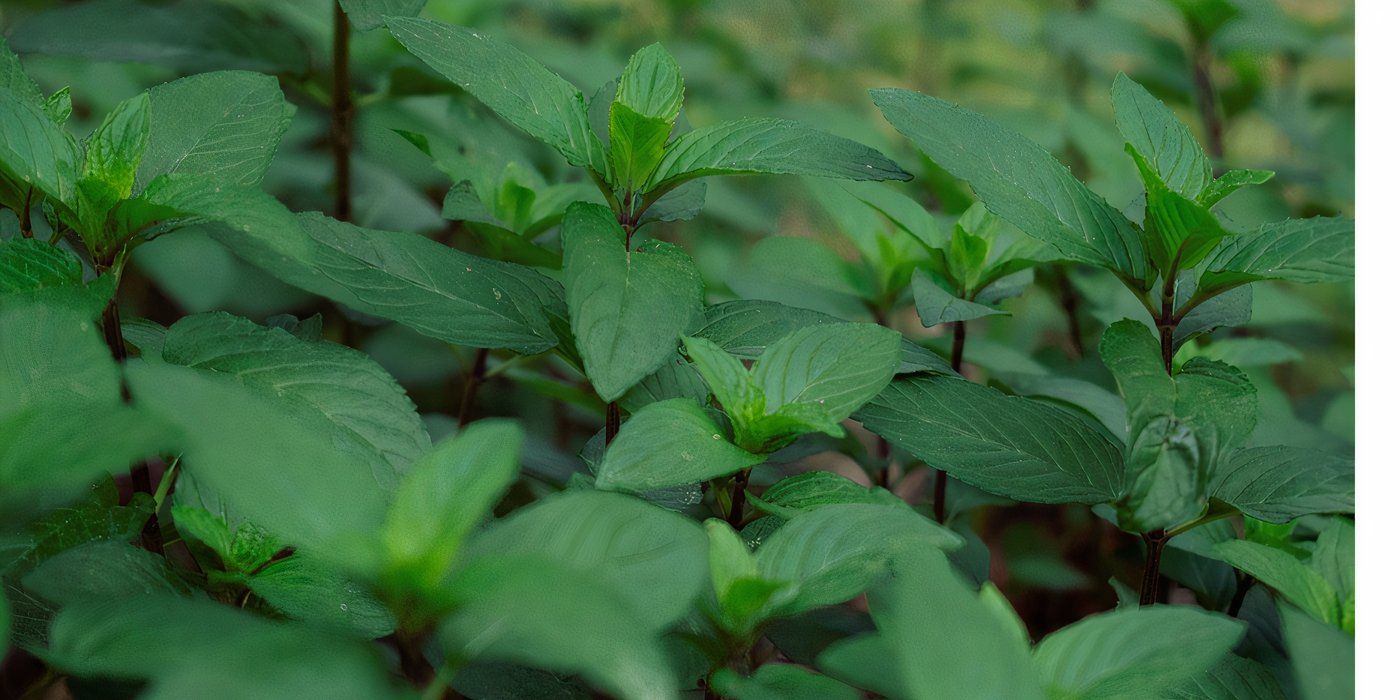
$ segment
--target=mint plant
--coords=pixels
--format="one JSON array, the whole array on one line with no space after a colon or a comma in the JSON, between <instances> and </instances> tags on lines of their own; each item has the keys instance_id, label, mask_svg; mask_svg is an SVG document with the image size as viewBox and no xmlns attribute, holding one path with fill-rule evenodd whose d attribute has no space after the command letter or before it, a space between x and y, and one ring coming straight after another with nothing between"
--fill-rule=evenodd
<instances>
[{"instance_id":1,"label":"mint plant","mask_svg":"<svg viewBox=\"0 0 1400 700\"><path fill-rule=\"evenodd\" d=\"M1068 147L1084 182L1030 137L946 100L895 87L870 92L889 134L862 100L849 122L800 102L707 6L656 9L691 35L662 43L595 37L609 61L540 43L476 8L428 8L493 30L419 17L423 0L340 0L320 9L104 0L19 11L0 50L0 606L2 694L87 696L788 698L1346 697L1357 616L1354 471L1346 394L1307 396L1307 385L1353 382L1331 307L1345 302L1354 263L1354 221L1342 215L1282 219L1275 211L1334 213L1316 198L1245 206L1297 171L1225 167L1219 123L1203 118L1208 148L1148 89L1119 73L1109 93L1118 131L1103 149L1091 102L1074 102ZM1225 1L1179 4L1201 64L1240 15ZM1046 274L1085 302L1082 332L1098 353L1065 352ZM714 120L741 110L802 114L831 132L780 117ZM753 188L725 184L729 175L800 175ZM903 164L841 132L898 153L907 140L923 154ZM794 76L823 75L805 55L784 68ZM238 298L196 292L233 279ZM1097 85L1085 56L1076 91ZM147 63L77 70L91 60ZM945 67L921 48L930 76Z\"/></svg>"}]
</instances>

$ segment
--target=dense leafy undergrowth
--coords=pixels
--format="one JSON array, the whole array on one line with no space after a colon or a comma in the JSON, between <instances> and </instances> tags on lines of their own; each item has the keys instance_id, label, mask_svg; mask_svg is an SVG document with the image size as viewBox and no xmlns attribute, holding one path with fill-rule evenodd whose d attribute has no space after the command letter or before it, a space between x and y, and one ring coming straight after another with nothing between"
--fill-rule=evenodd
<instances>
[{"instance_id":1,"label":"dense leafy undergrowth","mask_svg":"<svg viewBox=\"0 0 1400 700\"><path fill-rule=\"evenodd\" d=\"M384 41L379 70L396 72L385 101L433 94L452 107L448 120L373 121L373 96L352 96L347 64L336 63L329 89L274 60L295 31L224 23L227 4L186 28L258 70L205 70L125 94L108 112L78 114L99 99L41 88L8 45L0 53L0 396L0 628L7 631L4 692L102 697L579 697L859 698L1337 698L1350 694L1355 621L1353 468L1349 446L1296 416L1272 366L1296 360L1292 346L1246 329L1259 296L1314 283L1350 294L1354 222L1322 207L1245 224L1222 208L1291 174L1223 166L1218 125L1206 111L1207 148L1154 91L1119 73L1108 95L1117 132L1098 134L1128 168L1091 188L1032 137L944 99L897 87L869 91L903 165L861 143L783 117L748 118L720 102L692 128L680 65L660 43L636 51L616 78L589 95L497 35L412 15L423 2L340 2L334 41ZM158 44L183 9L104 0L35 13L9 34L18 52L148 60L121 32L144 21ZM842 255L812 237L772 236L724 263L688 228L774 200L721 183L755 173L799 177L841 241ZM306 142L283 88L326 98L336 172L334 217L269 193L263 182L284 141ZM349 197L350 178L388 209L422 199L351 156L350 109L362 110L359 135L388 144L446 188L433 235L360 226L384 217ZM1198 53L1235 14L1223 0L1178 4ZM240 269L247 286L225 302L194 302L222 267ZM172 306L141 303L154 278L179 300ZM259 295L279 296L294 314L257 313ZM103 21L116 37L83 44ZM1074 304L1097 294L1092 322ZM1128 188L1125 208L1104 197Z\"/></svg>"}]
</instances>

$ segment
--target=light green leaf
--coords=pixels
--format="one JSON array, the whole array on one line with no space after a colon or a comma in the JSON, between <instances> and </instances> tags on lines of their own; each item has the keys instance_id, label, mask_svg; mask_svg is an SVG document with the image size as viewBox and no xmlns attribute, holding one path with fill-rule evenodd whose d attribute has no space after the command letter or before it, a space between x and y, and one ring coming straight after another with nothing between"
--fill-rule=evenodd
<instances>
[{"instance_id":1,"label":"light green leaf","mask_svg":"<svg viewBox=\"0 0 1400 700\"><path fill-rule=\"evenodd\" d=\"M683 615L705 582L707 540L700 526L691 519L630 496L598 491L568 491L545 498L512 513L477 536L468 548L474 557L501 555L543 557L608 581L638 617L657 630ZM474 559L467 568L472 569L477 565Z\"/></svg>"},{"instance_id":2,"label":"light green leaf","mask_svg":"<svg viewBox=\"0 0 1400 700\"><path fill-rule=\"evenodd\" d=\"M714 343L703 338L687 337L683 339L685 350L697 371L707 385L718 403L732 415L745 416L762 414L766 404L762 390L754 381L749 369L737 358Z\"/></svg>"},{"instance_id":3,"label":"light green leaf","mask_svg":"<svg viewBox=\"0 0 1400 700\"><path fill-rule=\"evenodd\" d=\"M911 284L917 310L922 323L926 328L944 323L970 320L993 315L1005 315L1009 313L955 296L936 281L931 273L925 270L920 270L915 272L911 280Z\"/></svg>"},{"instance_id":4,"label":"light green leaf","mask_svg":"<svg viewBox=\"0 0 1400 700\"><path fill-rule=\"evenodd\" d=\"M625 192L638 192L655 170L662 158L673 126L682 105L684 89L679 67L672 56L659 44L652 44L634 53L624 70L609 112L609 155L614 171L614 183Z\"/></svg>"},{"instance_id":5,"label":"light green leaf","mask_svg":"<svg viewBox=\"0 0 1400 700\"><path fill-rule=\"evenodd\" d=\"M1352 219L1342 217L1293 219L1261 226L1256 232L1231 236L1206 260L1197 293L1231 287L1259 280L1274 279L1305 283L1336 282L1351 279L1354 273L1355 223Z\"/></svg>"},{"instance_id":6,"label":"light green leaf","mask_svg":"<svg viewBox=\"0 0 1400 700\"><path fill-rule=\"evenodd\" d=\"M1248 169L1231 169L1210 182L1197 198L1202 205L1208 207L1213 206L1228 195L1245 186L1263 184L1271 180L1275 174L1273 171Z\"/></svg>"},{"instance_id":7,"label":"light green leaf","mask_svg":"<svg viewBox=\"0 0 1400 700\"><path fill-rule=\"evenodd\" d=\"M988 210L1024 231L1028 235L1051 245L1067 258L1103 267L1134 280L1146 280L1148 267L1138 228L1075 178L1070 171L1040 146L982 116L942 100L906 90L889 88L870 91L886 119L941 167L957 177L968 181Z\"/></svg>"},{"instance_id":8,"label":"light green leaf","mask_svg":"<svg viewBox=\"0 0 1400 700\"><path fill-rule=\"evenodd\" d=\"M389 31L412 53L432 68L470 93L503 119L563 154L571 164L604 174L608 172L606 156L598 137L591 131L582 92L518 49L467 28L419 18L396 17L386 20Z\"/></svg>"},{"instance_id":9,"label":"light green leaf","mask_svg":"<svg viewBox=\"0 0 1400 700\"><path fill-rule=\"evenodd\" d=\"M1331 453L1288 446L1272 446L1237 450L1217 471L1211 482L1211 496L1232 506L1249 516L1275 523L1284 523L1303 515L1323 513L1350 513L1355 511L1354 461Z\"/></svg>"},{"instance_id":10,"label":"light green leaf","mask_svg":"<svg viewBox=\"0 0 1400 700\"><path fill-rule=\"evenodd\" d=\"M373 465L380 482L391 487L404 467L428 450L428 433L414 406L397 382L380 366L360 352L338 344L317 340L302 340L281 329L270 328L221 312L187 316L170 327L160 356L166 362L236 377L244 384L282 402L293 413L307 412L328 419L335 427L340 450L359 452Z\"/></svg>"},{"instance_id":11,"label":"light green leaf","mask_svg":"<svg viewBox=\"0 0 1400 700\"><path fill-rule=\"evenodd\" d=\"M209 184L251 186L259 183L271 162L294 109L285 101L276 77L243 71L221 71L189 76L150 89L151 119L151 140L138 172L137 185L140 190L161 174L186 173L198 175Z\"/></svg>"},{"instance_id":12,"label":"light green leaf","mask_svg":"<svg viewBox=\"0 0 1400 700\"><path fill-rule=\"evenodd\" d=\"M1133 146L1126 147L1137 165L1146 190L1145 242L1150 256L1157 268L1165 276L1195 267L1229 234L1221 225L1208 208L1171 189Z\"/></svg>"},{"instance_id":13,"label":"light green leaf","mask_svg":"<svg viewBox=\"0 0 1400 700\"><path fill-rule=\"evenodd\" d=\"M755 174L789 174L828 177L853 180L907 180L912 177L891 160L867 146L785 119L751 118L726 122L688 132L675 139L667 149L664 158L644 189L648 191L671 188L691 179L714 175Z\"/></svg>"},{"instance_id":14,"label":"light green leaf","mask_svg":"<svg viewBox=\"0 0 1400 700\"><path fill-rule=\"evenodd\" d=\"M85 154L80 179L95 181L103 186L103 190L111 195L111 202L129 197L135 182L137 169L147 149L151 132L151 101L146 92L118 104L94 130L85 142Z\"/></svg>"},{"instance_id":15,"label":"light green leaf","mask_svg":"<svg viewBox=\"0 0 1400 700\"><path fill-rule=\"evenodd\" d=\"M1339 601L1344 603L1355 596L1356 588L1356 555L1355 528L1352 521L1343 517L1330 518L1320 532L1309 560L1309 567L1324 577L1337 594ZM1343 628L1350 633L1355 631L1349 628L1344 617Z\"/></svg>"},{"instance_id":16,"label":"light green leaf","mask_svg":"<svg viewBox=\"0 0 1400 700\"><path fill-rule=\"evenodd\" d=\"M736 700L857 700L862 696L855 689L836 680L792 664L772 662L762 665L749 676L743 678L728 668L722 668L711 677L711 686L724 697Z\"/></svg>"},{"instance_id":17,"label":"light green leaf","mask_svg":"<svg viewBox=\"0 0 1400 700\"><path fill-rule=\"evenodd\" d=\"M274 401L230 378L180 366L128 361L127 378L137 405L179 428L184 449L181 467L228 502L236 511L265 528L281 540L321 555L328 561L338 561L346 541L377 530L383 518L388 495L366 463L336 449L331 430L316 430L307 422L294 419Z\"/></svg>"},{"instance_id":18,"label":"light green leaf","mask_svg":"<svg viewBox=\"0 0 1400 700\"><path fill-rule=\"evenodd\" d=\"M1229 617L1183 606L1162 605L1121 610L1095 615L1049 635L1035 647L1032 657L1043 685L1052 697L1086 699L1099 698L1148 697L1164 692L1208 673L1225 658L1244 632L1244 625Z\"/></svg>"},{"instance_id":19,"label":"light green leaf","mask_svg":"<svg viewBox=\"0 0 1400 700\"><path fill-rule=\"evenodd\" d=\"M1028 399L1010 396L960 379L940 377L898 379L855 415L868 428L930 465L978 488L1022 501L1049 503L1102 503L1114 500L1123 490L1122 460L1118 446L1071 411Z\"/></svg>"},{"instance_id":20,"label":"light green leaf","mask_svg":"<svg viewBox=\"0 0 1400 700\"><path fill-rule=\"evenodd\" d=\"M374 29L384 26L386 17L407 16L417 16L427 0L338 0L341 8L348 17L355 29L363 31Z\"/></svg>"},{"instance_id":21,"label":"light green leaf","mask_svg":"<svg viewBox=\"0 0 1400 700\"><path fill-rule=\"evenodd\" d=\"M516 422L503 420L482 420L474 423L460 433L439 444L412 467L389 503L383 534L389 576L394 582L430 589L441 582L457 564L467 537L488 515L518 474L524 432Z\"/></svg>"},{"instance_id":22,"label":"light green leaf","mask_svg":"<svg viewBox=\"0 0 1400 700\"><path fill-rule=\"evenodd\" d=\"M1235 540L1216 544L1213 550L1216 556L1278 592L1282 597L1321 621L1333 626L1339 626L1341 622L1340 602L1337 591L1328 583L1327 579L1287 552L1264 544L1242 540Z\"/></svg>"},{"instance_id":23,"label":"light green leaf","mask_svg":"<svg viewBox=\"0 0 1400 700\"><path fill-rule=\"evenodd\" d=\"M480 557L455 581L464 598L460 608L440 624L437 633L449 661L496 661L516 663L584 677L592 685L624 700L675 699L675 671L655 628L630 605L623 588L593 572L585 571L545 558L521 556Z\"/></svg>"},{"instance_id":24,"label":"light green leaf","mask_svg":"<svg viewBox=\"0 0 1400 700\"><path fill-rule=\"evenodd\" d=\"M702 310L702 283L694 263L684 251L670 244L652 242L630 252L626 247L625 235L609 209L596 204L576 203L567 210L563 226L564 280L571 325L590 381L600 397L609 402L660 367L675 351L681 335L697 323Z\"/></svg>"},{"instance_id":25,"label":"light green leaf","mask_svg":"<svg viewBox=\"0 0 1400 700\"><path fill-rule=\"evenodd\" d=\"M627 420L609 447L597 472L597 487L604 489L642 493L652 490L701 482L729 475L762 462L765 457L749 453L737 447L722 435L721 430L699 405L689 398L677 398L649 404Z\"/></svg>"},{"instance_id":26,"label":"light green leaf","mask_svg":"<svg viewBox=\"0 0 1400 700\"><path fill-rule=\"evenodd\" d=\"M1189 200L1196 200L1213 178L1210 160L1187 126L1178 119L1169 108L1140 85L1120 72L1112 84L1112 100L1118 128L1124 139L1141 156L1152 172L1158 175L1168 189Z\"/></svg>"},{"instance_id":27,"label":"light green leaf","mask_svg":"<svg viewBox=\"0 0 1400 700\"><path fill-rule=\"evenodd\" d=\"M873 324L820 324L797 330L768 346L752 367L752 376L762 390L770 413L789 406L804 405L821 411L833 424L843 420L881 391L890 381L898 365L900 335L895 331Z\"/></svg>"},{"instance_id":28,"label":"light green leaf","mask_svg":"<svg viewBox=\"0 0 1400 700\"><path fill-rule=\"evenodd\" d=\"M955 549L962 545L962 538L903 505L849 503L829 505L797 514L764 541L757 551L758 568L764 578L797 584L797 595L770 612L769 616L794 614L847 601L866 589L903 552L921 549Z\"/></svg>"},{"instance_id":29,"label":"light green leaf","mask_svg":"<svg viewBox=\"0 0 1400 700\"><path fill-rule=\"evenodd\" d=\"M53 621L49 657L55 666L84 679L150 679L143 692L150 698L171 698L207 695L218 697L309 697L324 693L340 698L392 698L401 690L390 682L385 666L368 644L353 642L291 624L273 622L237 609L210 601L162 595L127 598L117 607L106 599L65 606Z\"/></svg>"}]
</instances>

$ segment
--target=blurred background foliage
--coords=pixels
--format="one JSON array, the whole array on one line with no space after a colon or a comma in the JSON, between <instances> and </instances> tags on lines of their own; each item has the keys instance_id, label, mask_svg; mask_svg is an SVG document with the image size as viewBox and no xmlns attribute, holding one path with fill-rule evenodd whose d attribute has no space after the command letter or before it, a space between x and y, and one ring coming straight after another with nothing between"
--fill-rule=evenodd
<instances>
[{"instance_id":1,"label":"blurred background foliage","mask_svg":"<svg viewBox=\"0 0 1400 700\"><path fill-rule=\"evenodd\" d=\"M876 147L917 175L913 182L888 184L920 202L948 227L972 201L970 190L925 159L880 118L865 92L873 87L908 87L979 110L1045 146L1110 202L1141 220L1142 187L1113 124L1108 86L1123 71L1172 106L1225 167L1274 169L1275 179L1226 199L1217 211L1238 231L1287 217L1352 214L1354 205L1354 14L1345 0L431 0L421 15L477 28L510 41L592 95L617 75L634 49L659 40L676 56L687 80L682 124L705 125L736 116L792 117ZM154 84L203 71L237 68L275 74L298 111L263 186L296 210L334 210L331 140L332 0L5 1L0 28L46 92L71 87L75 132L86 133L115 103ZM419 233L473 252L557 268L557 232L549 231L531 244L481 225L443 219L456 182L491 183L502 207L528 191L577 179L559 156L520 135L408 54L382 29L351 33L350 74L354 97L351 218L362 226ZM737 297L773 299L857 320L881 320L941 352L950 345L944 327L922 328L902 284L885 297L859 241L888 222L860 219L820 182L760 177L709 181L705 211L696 221L655 226L649 233L682 244L700 264L711 303ZM452 431L475 349L451 346L326 303L271 279L194 230L143 245L119 297L124 316L169 323L183 315L219 308L257 319L321 314L328 338L365 350L394 374L439 432ZM1185 348L1244 368L1260 391L1261 415L1253 442L1352 451L1354 295L1349 285L1254 284L1250 323ZM952 493L952 507L987 545L967 552L1009 596L1036 635L1113 604L1097 581L1135 577L1136 544L1082 508L1009 505L964 487ZM1116 279L1072 266L1041 266L1028 292L1007 302L1010 314L973 321L966 357L974 379L1053 399L1074 378L1078 400L1113 385L1093 350L1105 325L1142 310ZM601 422L601 408L563 363L523 358L493 363L473 413L520 416L529 428L524 489L557 487L582 465L577 454ZM785 451L787 464L756 471L757 485L803 469L826 468L867 482L866 448L808 439ZM928 487L927 469L918 469L895 488L911 501ZM1195 563L1179 552L1165 572L1181 581ZM397 132L421 133L435 146L433 159ZM5 211L2 235L13 236L17 222ZM1218 98L1217 111L1203 106L1203 93Z\"/></svg>"}]
</instances>

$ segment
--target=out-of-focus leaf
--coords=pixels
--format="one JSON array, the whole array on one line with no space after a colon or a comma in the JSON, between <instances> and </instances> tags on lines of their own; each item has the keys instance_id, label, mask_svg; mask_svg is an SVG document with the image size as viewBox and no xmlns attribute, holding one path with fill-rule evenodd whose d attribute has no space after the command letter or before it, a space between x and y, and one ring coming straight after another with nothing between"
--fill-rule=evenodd
<instances>
[{"instance_id":1,"label":"out-of-focus leaf","mask_svg":"<svg viewBox=\"0 0 1400 700\"><path fill-rule=\"evenodd\" d=\"M384 26L386 17L417 16L427 0L338 0L340 6L356 29L361 31L374 29Z\"/></svg>"}]
</instances>

